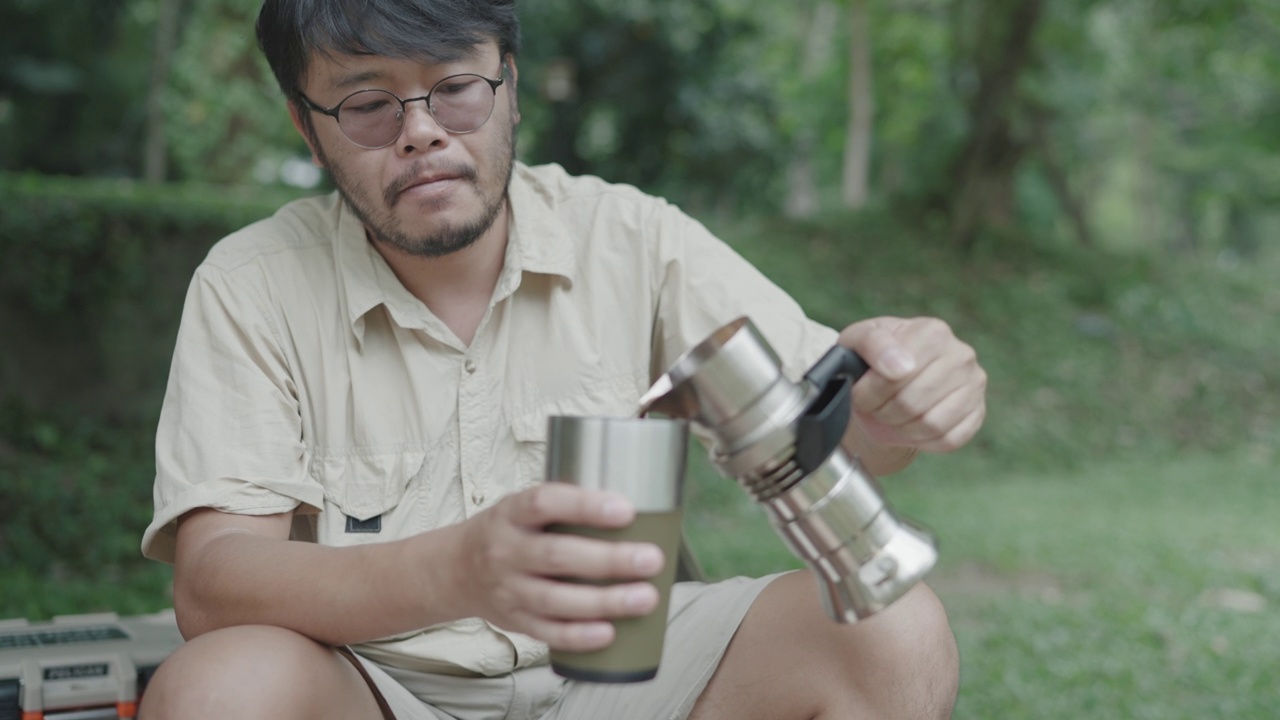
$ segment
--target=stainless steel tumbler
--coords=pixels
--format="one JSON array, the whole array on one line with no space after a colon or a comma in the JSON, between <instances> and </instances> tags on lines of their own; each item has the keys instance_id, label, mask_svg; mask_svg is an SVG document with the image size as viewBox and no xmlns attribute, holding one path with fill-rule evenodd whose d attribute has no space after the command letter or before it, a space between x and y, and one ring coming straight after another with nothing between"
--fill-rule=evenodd
<instances>
[{"instance_id":1,"label":"stainless steel tumbler","mask_svg":"<svg viewBox=\"0 0 1280 720\"><path fill-rule=\"evenodd\" d=\"M552 670L571 679L595 682L637 682L652 679L657 674L663 647L671 586L675 577L681 533L682 512L681 503L688 447L688 423L678 419L555 416L549 420L545 479L619 493L630 499L638 512L633 523L625 528L606 530L582 526L554 525L547 529L613 541L650 542L660 546L666 560L659 576L651 579L660 592L659 606L648 616L615 620L616 636L612 644L601 650L582 653L551 651Z\"/></svg>"}]
</instances>

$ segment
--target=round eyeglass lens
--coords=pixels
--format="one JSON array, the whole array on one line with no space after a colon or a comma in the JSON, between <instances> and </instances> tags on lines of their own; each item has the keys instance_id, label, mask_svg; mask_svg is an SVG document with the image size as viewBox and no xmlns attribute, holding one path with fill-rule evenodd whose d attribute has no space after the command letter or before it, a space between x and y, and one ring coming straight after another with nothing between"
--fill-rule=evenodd
<instances>
[{"instance_id":1,"label":"round eyeglass lens","mask_svg":"<svg viewBox=\"0 0 1280 720\"><path fill-rule=\"evenodd\" d=\"M439 125L448 131L456 133L468 133L476 130L487 122L495 105L495 89L489 80L473 74L465 74L444 78L432 88L429 101L431 113Z\"/></svg>"},{"instance_id":2,"label":"round eyeglass lens","mask_svg":"<svg viewBox=\"0 0 1280 720\"><path fill-rule=\"evenodd\" d=\"M393 143L400 133L403 119L403 107L400 100L394 95L388 92L379 90L366 90L355 93L344 100L338 110L338 123L344 134L355 144L368 148L381 148Z\"/></svg>"}]
</instances>

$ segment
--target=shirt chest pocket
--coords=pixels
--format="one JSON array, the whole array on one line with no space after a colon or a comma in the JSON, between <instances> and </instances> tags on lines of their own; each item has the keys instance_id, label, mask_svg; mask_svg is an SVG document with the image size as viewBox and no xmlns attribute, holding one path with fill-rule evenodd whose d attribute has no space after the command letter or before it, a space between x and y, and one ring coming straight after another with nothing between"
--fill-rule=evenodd
<instances>
[{"instance_id":1,"label":"shirt chest pocket","mask_svg":"<svg viewBox=\"0 0 1280 720\"><path fill-rule=\"evenodd\" d=\"M629 375L617 375L587 381L570 393L536 404L532 407L513 413L511 429L516 443L518 489L523 489L544 481L548 423L550 418L557 416L628 417L636 414L638 397L635 379Z\"/></svg>"},{"instance_id":2,"label":"shirt chest pocket","mask_svg":"<svg viewBox=\"0 0 1280 720\"><path fill-rule=\"evenodd\" d=\"M317 525L318 542L328 545L350 545L394 539L418 531L411 501L413 479L421 472L426 454L420 450L389 452L366 452L357 450L343 453L314 455L309 472L324 488L325 507Z\"/></svg>"}]
</instances>

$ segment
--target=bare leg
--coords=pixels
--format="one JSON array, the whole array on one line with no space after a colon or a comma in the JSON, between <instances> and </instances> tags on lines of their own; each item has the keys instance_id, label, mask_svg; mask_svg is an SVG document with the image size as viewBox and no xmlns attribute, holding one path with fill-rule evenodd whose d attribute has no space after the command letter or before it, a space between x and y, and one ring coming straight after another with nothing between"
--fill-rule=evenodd
<instances>
[{"instance_id":1,"label":"bare leg","mask_svg":"<svg viewBox=\"0 0 1280 720\"><path fill-rule=\"evenodd\" d=\"M690 720L744 720L750 718L774 720L905 720L949 718L958 690L958 652L941 603L928 587L920 585L883 612L853 625L835 624L821 610L813 577L806 571L787 574L771 583L755 601L732 640L719 667L694 708Z\"/></svg>"},{"instance_id":2,"label":"bare leg","mask_svg":"<svg viewBox=\"0 0 1280 720\"><path fill-rule=\"evenodd\" d=\"M182 646L161 665L146 689L140 711L140 720L225 718L284 720L288 718L366 720L381 720L382 716L371 690L352 664L332 649L289 630L266 626L232 627L203 635Z\"/></svg>"}]
</instances>

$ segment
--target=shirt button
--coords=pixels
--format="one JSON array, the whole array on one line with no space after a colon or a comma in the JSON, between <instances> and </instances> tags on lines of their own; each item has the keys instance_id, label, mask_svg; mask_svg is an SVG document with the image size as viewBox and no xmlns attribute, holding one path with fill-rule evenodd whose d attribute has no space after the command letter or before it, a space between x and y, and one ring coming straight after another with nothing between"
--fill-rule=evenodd
<instances>
[{"instance_id":1,"label":"shirt button","mask_svg":"<svg viewBox=\"0 0 1280 720\"><path fill-rule=\"evenodd\" d=\"M469 358L464 361L464 369L467 374L472 374L477 370L477 366L474 360Z\"/></svg>"},{"instance_id":2,"label":"shirt button","mask_svg":"<svg viewBox=\"0 0 1280 720\"><path fill-rule=\"evenodd\" d=\"M474 504L478 506L483 503L485 498L485 494L481 491L477 489L472 492L471 498Z\"/></svg>"}]
</instances>

